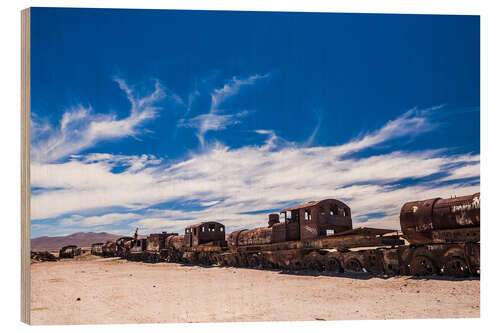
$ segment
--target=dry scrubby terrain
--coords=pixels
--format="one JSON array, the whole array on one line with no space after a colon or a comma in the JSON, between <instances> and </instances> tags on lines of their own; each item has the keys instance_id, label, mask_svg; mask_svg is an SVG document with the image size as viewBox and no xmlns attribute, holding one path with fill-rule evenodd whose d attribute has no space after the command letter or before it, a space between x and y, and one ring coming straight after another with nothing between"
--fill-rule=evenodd
<instances>
[{"instance_id":1,"label":"dry scrubby terrain","mask_svg":"<svg viewBox=\"0 0 500 333\"><path fill-rule=\"evenodd\" d=\"M124 261L113 258L103 259L89 255L79 260L66 259L58 262L44 262L31 264L32 290L32 324L134 323L185 322L300 320L382 319L479 317L480 282L478 278L464 279L436 278L425 279L408 277L333 276L311 273L289 274L278 271L223 267L211 267L189 266L171 263L150 264Z\"/></svg>"},{"instance_id":2,"label":"dry scrubby terrain","mask_svg":"<svg viewBox=\"0 0 500 333\"><path fill-rule=\"evenodd\" d=\"M92 232L79 232L70 235L64 236L57 236L53 237L45 236L31 239L31 250L37 250L42 251L44 250L59 249L67 245L73 244L79 247L90 247L92 243L97 243L101 242L104 243L109 240L114 240L119 238L122 236L107 233L103 232L98 233Z\"/></svg>"}]
</instances>

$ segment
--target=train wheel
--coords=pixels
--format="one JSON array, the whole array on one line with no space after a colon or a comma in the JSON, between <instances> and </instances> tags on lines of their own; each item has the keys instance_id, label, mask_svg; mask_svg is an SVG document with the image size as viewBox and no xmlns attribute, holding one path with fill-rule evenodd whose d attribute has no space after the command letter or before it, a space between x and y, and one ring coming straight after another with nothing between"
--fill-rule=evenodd
<instances>
[{"instance_id":1,"label":"train wheel","mask_svg":"<svg viewBox=\"0 0 500 333\"><path fill-rule=\"evenodd\" d=\"M410 263L410 273L413 275L423 276L428 275L433 275L437 273L437 270L435 265L431 259L426 256L420 255L418 255L413 258Z\"/></svg>"},{"instance_id":2,"label":"train wheel","mask_svg":"<svg viewBox=\"0 0 500 333\"><path fill-rule=\"evenodd\" d=\"M255 267L260 269L265 268L265 264L266 260L265 256L263 254L259 254L255 256L257 264Z\"/></svg>"},{"instance_id":3,"label":"train wheel","mask_svg":"<svg viewBox=\"0 0 500 333\"><path fill-rule=\"evenodd\" d=\"M247 262L246 257L244 254L236 254L235 257L235 267L245 267L247 266Z\"/></svg>"},{"instance_id":4,"label":"train wheel","mask_svg":"<svg viewBox=\"0 0 500 333\"><path fill-rule=\"evenodd\" d=\"M463 258L457 257L450 257L446 262L443 267L443 274L448 276L461 277L466 277L470 275L469 268L467 264Z\"/></svg>"},{"instance_id":5,"label":"train wheel","mask_svg":"<svg viewBox=\"0 0 500 333\"><path fill-rule=\"evenodd\" d=\"M223 260L223 264L224 266L228 266L230 267L234 265L234 260L232 255L226 255L222 258Z\"/></svg>"},{"instance_id":6,"label":"train wheel","mask_svg":"<svg viewBox=\"0 0 500 333\"><path fill-rule=\"evenodd\" d=\"M262 268L267 269L274 268L272 267L272 263L269 259L268 256L264 255L263 255L261 259L261 262Z\"/></svg>"},{"instance_id":7,"label":"train wheel","mask_svg":"<svg viewBox=\"0 0 500 333\"><path fill-rule=\"evenodd\" d=\"M335 273L341 273L343 270L341 265L339 261L335 258L328 258L325 265L326 270Z\"/></svg>"},{"instance_id":8,"label":"train wheel","mask_svg":"<svg viewBox=\"0 0 500 333\"><path fill-rule=\"evenodd\" d=\"M252 268L254 268L258 266L258 261L256 255L251 255L248 259L248 266Z\"/></svg>"},{"instance_id":9,"label":"train wheel","mask_svg":"<svg viewBox=\"0 0 500 333\"><path fill-rule=\"evenodd\" d=\"M315 271L320 271L324 270L324 268L323 261L321 257L322 256L317 253L313 252L305 256L302 261L302 268L307 269Z\"/></svg>"},{"instance_id":10,"label":"train wheel","mask_svg":"<svg viewBox=\"0 0 500 333\"><path fill-rule=\"evenodd\" d=\"M367 257L365 263L365 267L367 271L373 274L384 273L383 264L376 253L370 253Z\"/></svg>"},{"instance_id":11,"label":"train wheel","mask_svg":"<svg viewBox=\"0 0 500 333\"><path fill-rule=\"evenodd\" d=\"M344 266L344 268L346 271L355 272L361 272L363 271L363 267L361 263L358 259L352 258L347 260Z\"/></svg>"},{"instance_id":12,"label":"train wheel","mask_svg":"<svg viewBox=\"0 0 500 333\"><path fill-rule=\"evenodd\" d=\"M290 264L290 268L295 271L303 269L302 268L302 264L299 260L295 259L292 259L291 263Z\"/></svg>"}]
</instances>

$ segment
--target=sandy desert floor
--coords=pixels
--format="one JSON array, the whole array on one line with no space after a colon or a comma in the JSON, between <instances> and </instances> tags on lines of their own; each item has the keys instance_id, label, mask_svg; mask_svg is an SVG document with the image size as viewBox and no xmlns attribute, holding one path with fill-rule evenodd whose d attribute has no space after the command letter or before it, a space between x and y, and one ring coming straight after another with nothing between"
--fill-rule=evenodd
<instances>
[{"instance_id":1,"label":"sandy desert floor","mask_svg":"<svg viewBox=\"0 0 500 333\"><path fill-rule=\"evenodd\" d=\"M330 276L313 273L289 274L278 271L237 268L188 266L170 263L151 264L132 262L112 258L106 259L93 257L88 260L63 260L59 262L44 262L31 264L32 292L31 316L33 324L81 324L182 322L327 320L480 317L480 282L478 278L463 279L441 278L384 277L345 275Z\"/></svg>"}]
</instances>

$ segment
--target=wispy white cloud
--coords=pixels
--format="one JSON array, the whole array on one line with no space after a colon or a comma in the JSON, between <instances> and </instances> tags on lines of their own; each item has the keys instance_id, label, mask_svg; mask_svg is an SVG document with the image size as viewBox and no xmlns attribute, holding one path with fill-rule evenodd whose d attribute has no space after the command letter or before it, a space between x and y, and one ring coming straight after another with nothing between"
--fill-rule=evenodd
<instances>
[{"instance_id":1,"label":"wispy white cloud","mask_svg":"<svg viewBox=\"0 0 500 333\"><path fill-rule=\"evenodd\" d=\"M388 122L381 128L371 133L366 134L347 143L338 147L338 153L356 152L364 149L368 147L375 146L383 142L409 136L416 136L435 129L437 125L432 122L430 116L432 112L443 107L441 106L438 106L421 110L413 108L397 118Z\"/></svg>"},{"instance_id":2,"label":"wispy white cloud","mask_svg":"<svg viewBox=\"0 0 500 333\"><path fill-rule=\"evenodd\" d=\"M263 144L232 149L221 144L217 144L180 162L163 161L152 156L120 156L105 154L74 156L72 160L64 163L36 164L32 165L32 186L42 187L42 191L32 194L32 219L56 218L62 215L81 215L79 212L120 206L139 216L129 225L142 227L144 233L166 229L180 231L194 220L217 220L226 224L230 229L263 225L266 221L266 213L248 214L253 211L277 210L288 204L333 197L343 200L351 206L355 223L360 217L373 216L363 225L376 225L397 228L399 209L404 202L438 196L442 197L472 193L479 190L479 184L453 181L479 177L479 155L451 155L444 150L398 151L363 157L352 157L351 152L374 147L397 138L410 137L433 129L428 112L411 110L375 131L341 145L321 147L308 147L284 141L271 130L256 130L258 134L266 135L267 139ZM198 208L193 210L182 208L171 209L147 208L153 205L173 201L198 203ZM404 183L409 179L419 179L433 175L432 181ZM125 166L121 173L112 172L117 165Z\"/></svg>"},{"instance_id":3,"label":"wispy white cloud","mask_svg":"<svg viewBox=\"0 0 500 333\"><path fill-rule=\"evenodd\" d=\"M178 126L183 127L189 127L198 129L197 136L202 146L206 145L205 144L205 139L204 139L206 132L212 130L216 131L225 129L230 126L240 123L242 118L248 114L248 111L244 111L233 114L221 115L222 114L212 113L202 114L190 119L182 119L178 122Z\"/></svg>"},{"instance_id":4,"label":"wispy white cloud","mask_svg":"<svg viewBox=\"0 0 500 333\"><path fill-rule=\"evenodd\" d=\"M252 85L258 80L263 79L269 77L269 74L260 75L262 74L256 74L244 79L239 79L236 77L234 77L220 89L215 89L212 95L212 101L210 111L213 112L218 112L223 111L221 108L221 104L229 98L237 94L242 86L248 85Z\"/></svg>"},{"instance_id":5,"label":"wispy white cloud","mask_svg":"<svg viewBox=\"0 0 500 333\"><path fill-rule=\"evenodd\" d=\"M132 220L136 219L140 217L140 215L131 213L123 213L125 214L117 213L104 214L106 215L84 217L80 215L73 215L67 218L60 219L59 225L64 227L69 226L91 227L96 226L109 225Z\"/></svg>"},{"instance_id":6,"label":"wispy white cloud","mask_svg":"<svg viewBox=\"0 0 500 333\"><path fill-rule=\"evenodd\" d=\"M235 76L221 88L214 90L211 95L211 105L208 113L201 114L195 117L188 119L181 119L177 122L179 127L186 127L198 129L196 135L202 147L205 147L205 134L209 131L214 131L226 129L228 127L240 123L240 119L248 114L247 110L240 111L233 113L229 113L222 108L224 102L237 94L243 86L253 85L257 81L268 77L269 74L262 75L256 74L244 79L239 79Z\"/></svg>"},{"instance_id":7,"label":"wispy white cloud","mask_svg":"<svg viewBox=\"0 0 500 333\"><path fill-rule=\"evenodd\" d=\"M472 162L467 164L460 167L455 168L450 172L449 176L443 178L444 181L449 180L453 180L471 178L476 177L479 175L480 171L480 166L479 161L475 162Z\"/></svg>"},{"instance_id":8,"label":"wispy white cloud","mask_svg":"<svg viewBox=\"0 0 500 333\"><path fill-rule=\"evenodd\" d=\"M132 87L128 86L123 79L117 78L115 80L126 95L131 105L130 113L127 117L119 119L113 114L95 113L91 106L78 105L65 111L57 127L53 128L47 123L41 123L34 117L35 121L32 121L33 138L31 148L31 157L34 162L52 162L84 150L93 146L100 141L121 138L128 136L136 136L141 125L146 121L156 116L158 108L155 104L166 96L164 90L159 82L155 82L154 90L151 94L141 97L136 96Z\"/></svg>"}]
</instances>

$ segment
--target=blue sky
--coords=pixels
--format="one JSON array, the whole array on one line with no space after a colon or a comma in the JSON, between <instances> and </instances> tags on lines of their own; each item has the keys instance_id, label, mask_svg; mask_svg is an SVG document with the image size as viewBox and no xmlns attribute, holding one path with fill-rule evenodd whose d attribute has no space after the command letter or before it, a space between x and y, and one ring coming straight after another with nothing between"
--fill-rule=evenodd
<instances>
[{"instance_id":1,"label":"blue sky","mask_svg":"<svg viewBox=\"0 0 500 333\"><path fill-rule=\"evenodd\" d=\"M222 221L230 230L266 225L266 214L291 204L329 197L339 198L351 206L356 225L398 227L398 210L406 200L479 192L479 16L395 15L128 10L33 8L32 19L32 236L68 234L79 231L105 231L130 234L138 226L144 233L163 230L180 231L187 224L205 219Z\"/></svg>"}]
</instances>

